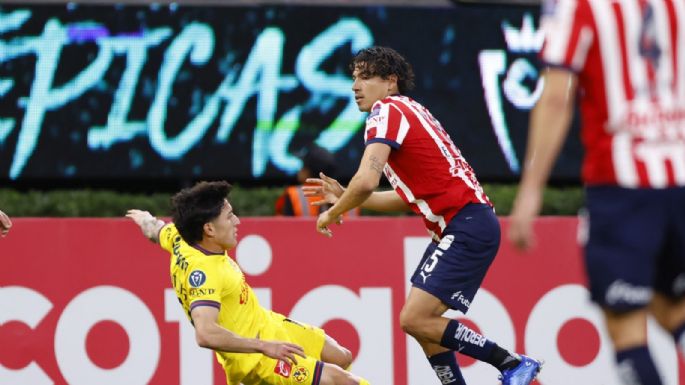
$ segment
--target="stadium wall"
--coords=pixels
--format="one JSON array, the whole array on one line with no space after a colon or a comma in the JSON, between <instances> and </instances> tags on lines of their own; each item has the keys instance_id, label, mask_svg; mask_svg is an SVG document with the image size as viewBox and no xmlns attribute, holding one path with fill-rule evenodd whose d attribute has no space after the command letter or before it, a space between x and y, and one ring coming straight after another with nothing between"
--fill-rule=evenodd
<instances>
[{"instance_id":1,"label":"stadium wall","mask_svg":"<svg viewBox=\"0 0 685 385\"><path fill-rule=\"evenodd\" d=\"M135 225L123 219L70 219L18 218L9 236L0 242L0 384L134 385L138 384L225 385L225 380L210 351L196 347L191 327L178 305L168 277L168 255L142 237ZM294 318L321 326L355 353L353 371L366 377L375 385L424 385L437 383L417 344L402 333L397 320L408 288L407 281L429 240L418 218L360 218L335 228L332 240L316 234L312 221L295 219L243 218L235 255L263 305ZM519 254L505 242L467 316L459 318L504 346L546 360L538 384L619 385L611 369L613 362L599 311L589 303L576 236L576 217L547 218L538 221L538 245L531 253ZM651 349L667 377L664 384L678 385L678 372L684 372L667 335L659 331L653 322L649 324ZM485 364L462 359L467 383L498 384L496 371ZM501 220L506 232L507 218Z\"/></svg>"}]
</instances>

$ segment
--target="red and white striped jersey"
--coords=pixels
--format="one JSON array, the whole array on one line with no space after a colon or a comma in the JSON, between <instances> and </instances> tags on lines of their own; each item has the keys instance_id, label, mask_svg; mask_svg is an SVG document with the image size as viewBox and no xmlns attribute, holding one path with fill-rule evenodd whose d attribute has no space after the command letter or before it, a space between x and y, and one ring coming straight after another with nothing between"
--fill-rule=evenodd
<instances>
[{"instance_id":1,"label":"red and white striped jersey","mask_svg":"<svg viewBox=\"0 0 685 385\"><path fill-rule=\"evenodd\" d=\"M474 172L441 125L424 106L406 96L395 95L376 102L366 120L365 139L366 144L378 142L385 143L393 148L383 172L395 190L411 207L414 212L423 216L427 229L439 237L453 216L468 203L484 203L492 206L477 180Z\"/></svg>"},{"instance_id":2,"label":"red and white striped jersey","mask_svg":"<svg viewBox=\"0 0 685 385\"><path fill-rule=\"evenodd\" d=\"M540 56L547 65L566 67L578 75L582 128L581 135L586 150L582 173L585 183L589 185L609 184L630 188L646 187L661 188L672 186L685 186L685 0L557 0L547 2L543 7L541 23L546 35L546 41Z\"/></svg>"}]
</instances>

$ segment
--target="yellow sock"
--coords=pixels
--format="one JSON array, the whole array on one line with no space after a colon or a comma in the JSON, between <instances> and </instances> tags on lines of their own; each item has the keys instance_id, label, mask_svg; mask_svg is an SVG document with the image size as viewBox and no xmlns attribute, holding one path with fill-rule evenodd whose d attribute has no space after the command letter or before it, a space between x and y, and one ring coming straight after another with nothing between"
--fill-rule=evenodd
<instances>
[{"instance_id":1,"label":"yellow sock","mask_svg":"<svg viewBox=\"0 0 685 385\"><path fill-rule=\"evenodd\" d=\"M360 382L359 385L370 385L370 383L366 380L362 378L360 378Z\"/></svg>"}]
</instances>

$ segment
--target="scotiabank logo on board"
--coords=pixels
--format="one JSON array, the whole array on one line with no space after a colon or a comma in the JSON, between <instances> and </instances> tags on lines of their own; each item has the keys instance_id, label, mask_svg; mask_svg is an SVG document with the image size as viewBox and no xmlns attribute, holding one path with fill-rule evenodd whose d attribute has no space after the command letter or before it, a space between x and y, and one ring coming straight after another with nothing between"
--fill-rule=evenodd
<instances>
[{"instance_id":1,"label":"scotiabank logo on board","mask_svg":"<svg viewBox=\"0 0 685 385\"><path fill-rule=\"evenodd\" d=\"M177 301L168 277L168 255L143 238L133 224L118 220L46 220L18 219L9 237L0 241L6 271L0 277L0 384L161 384L202 385L225 384L225 378L210 351L196 346L193 329ZM317 235L310 220L247 219L240 226L242 237L234 254L262 305L283 313L294 319L322 327L356 354L352 370L368 379L372 384L427 385L440 383L417 343L403 334L396 321L408 289L407 283L428 241L417 218L351 220L334 230L331 240ZM529 255L518 255L504 245L466 317L451 311L446 316L458 317L475 330L504 347L546 360L538 383L548 385L573 384L618 385L608 339L601 325L601 313L589 303L573 231L575 219L559 219L544 226L555 226L556 238L540 239L539 248ZM650 325L650 343L669 385L678 385L678 361L669 336ZM497 384L497 371L488 365L459 356L468 383ZM45 250L25 248L27 240L35 233L46 234L45 243L54 246L46 258ZM34 270L25 268L28 258L42 258Z\"/></svg>"}]
</instances>

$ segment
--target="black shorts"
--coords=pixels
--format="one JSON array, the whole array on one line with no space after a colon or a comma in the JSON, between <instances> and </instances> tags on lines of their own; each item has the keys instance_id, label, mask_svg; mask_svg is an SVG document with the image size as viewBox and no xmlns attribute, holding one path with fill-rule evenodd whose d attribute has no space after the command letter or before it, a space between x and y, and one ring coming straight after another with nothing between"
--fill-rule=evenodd
<instances>
[{"instance_id":1,"label":"black shorts","mask_svg":"<svg viewBox=\"0 0 685 385\"><path fill-rule=\"evenodd\" d=\"M443 236L440 243L432 242L427 248L411 279L413 285L431 294L453 309L466 313L490 266L497 252L500 242L500 228L498 220L491 207L483 204L470 204L465 207L452 219L443 232Z\"/></svg>"},{"instance_id":2,"label":"black shorts","mask_svg":"<svg viewBox=\"0 0 685 385\"><path fill-rule=\"evenodd\" d=\"M625 311L645 307L650 301L654 290L672 298L679 298L685 296L685 188L653 189L629 189L617 187L587 187L588 238L585 247L585 258L592 299L602 306L618 311Z\"/></svg>"}]
</instances>

